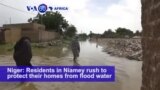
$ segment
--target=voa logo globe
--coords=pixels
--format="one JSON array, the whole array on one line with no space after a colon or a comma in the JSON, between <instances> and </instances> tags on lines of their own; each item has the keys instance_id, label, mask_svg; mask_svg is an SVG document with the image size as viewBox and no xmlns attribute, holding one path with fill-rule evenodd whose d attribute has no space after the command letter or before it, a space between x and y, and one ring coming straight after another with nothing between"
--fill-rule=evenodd
<instances>
[{"instance_id":1,"label":"voa logo globe","mask_svg":"<svg viewBox=\"0 0 160 90\"><path fill-rule=\"evenodd\" d=\"M40 4L38 7L38 11L41 13L45 13L47 10L47 5L45 4Z\"/></svg>"}]
</instances>

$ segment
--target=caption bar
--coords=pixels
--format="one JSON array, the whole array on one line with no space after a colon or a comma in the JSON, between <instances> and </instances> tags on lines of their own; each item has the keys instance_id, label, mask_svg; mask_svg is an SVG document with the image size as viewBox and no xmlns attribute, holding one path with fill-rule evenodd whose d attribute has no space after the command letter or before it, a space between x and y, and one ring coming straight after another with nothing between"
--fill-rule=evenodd
<instances>
[{"instance_id":1,"label":"caption bar","mask_svg":"<svg viewBox=\"0 0 160 90\"><path fill-rule=\"evenodd\" d=\"M27 82L63 82L70 82L74 81L79 82L114 82L115 80L115 67L113 66L41 66L25 67L7 66L0 66L0 82L20 82L18 81Z\"/></svg>"}]
</instances>

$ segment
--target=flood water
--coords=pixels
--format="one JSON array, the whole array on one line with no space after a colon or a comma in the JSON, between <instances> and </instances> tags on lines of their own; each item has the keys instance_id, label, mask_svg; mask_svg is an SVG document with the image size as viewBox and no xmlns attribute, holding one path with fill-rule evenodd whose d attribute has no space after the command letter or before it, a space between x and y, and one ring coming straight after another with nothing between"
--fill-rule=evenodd
<instances>
[{"instance_id":1,"label":"flood water","mask_svg":"<svg viewBox=\"0 0 160 90\"><path fill-rule=\"evenodd\" d=\"M103 52L103 48L95 43L93 42L86 41L84 42L80 42L81 49L80 56L78 59L78 63L76 63L76 65L78 64L82 66L85 65L107 65L111 66L111 65L115 66L116 72L116 81L114 82L66 82L31 82L23 83L23 84L18 82L14 83L0 83L0 90L140 90L141 82L141 70L142 62L140 61L133 60L129 60L125 58L115 57L116 56L111 56L105 52ZM38 52L41 54L34 54L33 58L32 59L32 64L35 65L75 65L72 60L72 53L68 48L64 47L49 47L51 48L35 50L34 52ZM0 55L0 65L15 65L14 61L11 55Z\"/></svg>"}]
</instances>

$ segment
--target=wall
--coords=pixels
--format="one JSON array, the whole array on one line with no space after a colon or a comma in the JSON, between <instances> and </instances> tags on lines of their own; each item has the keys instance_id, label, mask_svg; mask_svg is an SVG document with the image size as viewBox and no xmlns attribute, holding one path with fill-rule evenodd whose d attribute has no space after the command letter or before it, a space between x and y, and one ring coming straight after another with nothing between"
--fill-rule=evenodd
<instances>
[{"instance_id":1,"label":"wall","mask_svg":"<svg viewBox=\"0 0 160 90\"><path fill-rule=\"evenodd\" d=\"M14 31L16 32L13 32L9 30L5 31L5 36L4 34L5 40L3 41L10 42L15 42L13 41L17 40L17 38L26 36L27 37L31 38L31 41L34 42L49 41L59 37L60 35L58 33L54 32L47 31L45 30L45 26L40 24L34 23L21 23L19 24L9 24L3 25L4 28L9 29L17 28L18 29L18 28L20 29L17 31L15 29ZM1 42L3 40L3 36L0 37L1 39L0 38ZM12 33L13 34L18 34L13 37L14 35L12 37ZM19 36L19 34L18 32L20 32L20 31L19 30L20 30L22 31L21 32ZM11 40L12 39L14 40Z\"/></svg>"},{"instance_id":2,"label":"wall","mask_svg":"<svg viewBox=\"0 0 160 90\"><path fill-rule=\"evenodd\" d=\"M4 34L3 30L0 30L0 43L4 43Z\"/></svg>"},{"instance_id":3,"label":"wall","mask_svg":"<svg viewBox=\"0 0 160 90\"><path fill-rule=\"evenodd\" d=\"M21 31L25 30L23 31L30 30L45 30L45 26L40 24L34 23L22 23L18 24L6 24L2 26L5 28L19 28L23 30Z\"/></svg>"},{"instance_id":4,"label":"wall","mask_svg":"<svg viewBox=\"0 0 160 90\"><path fill-rule=\"evenodd\" d=\"M33 31L29 30L31 31L27 30L29 31L22 31L22 35L21 33L22 37L29 37L30 38L32 42L39 42L39 32L37 31Z\"/></svg>"},{"instance_id":5,"label":"wall","mask_svg":"<svg viewBox=\"0 0 160 90\"><path fill-rule=\"evenodd\" d=\"M14 43L20 39L21 37L21 29L15 28L11 28L10 30L6 30L2 33L4 33L4 43Z\"/></svg>"},{"instance_id":6,"label":"wall","mask_svg":"<svg viewBox=\"0 0 160 90\"><path fill-rule=\"evenodd\" d=\"M51 32L43 30L36 30L34 31L22 31L22 36L26 36L30 38L31 38L32 42L40 42L49 41L59 37L60 35L59 34L55 32Z\"/></svg>"},{"instance_id":7,"label":"wall","mask_svg":"<svg viewBox=\"0 0 160 90\"><path fill-rule=\"evenodd\" d=\"M49 31L45 31L41 30L40 35L40 39L42 42L45 41L49 41L54 39L59 38L60 35L58 33Z\"/></svg>"},{"instance_id":8,"label":"wall","mask_svg":"<svg viewBox=\"0 0 160 90\"><path fill-rule=\"evenodd\" d=\"M142 85L141 90L160 90L160 0L141 0L142 6L142 23L143 31L142 40L143 58L142 57L143 61L142 72L143 72L142 76L143 80L142 81Z\"/></svg>"}]
</instances>

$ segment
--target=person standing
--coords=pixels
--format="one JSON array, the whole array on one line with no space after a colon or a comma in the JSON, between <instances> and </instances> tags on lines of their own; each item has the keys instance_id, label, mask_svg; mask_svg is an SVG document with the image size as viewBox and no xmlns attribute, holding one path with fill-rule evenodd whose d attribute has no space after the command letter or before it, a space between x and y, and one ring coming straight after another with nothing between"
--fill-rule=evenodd
<instances>
[{"instance_id":1,"label":"person standing","mask_svg":"<svg viewBox=\"0 0 160 90\"><path fill-rule=\"evenodd\" d=\"M31 41L30 38L26 37L22 37L19 41L17 41L14 47L14 53L13 57L15 61L17 66L32 66L30 62L32 57L31 43L30 45Z\"/></svg>"},{"instance_id":2,"label":"person standing","mask_svg":"<svg viewBox=\"0 0 160 90\"><path fill-rule=\"evenodd\" d=\"M71 47L73 55L73 59L75 63L76 61L79 56L80 50L80 46L78 40L78 36L74 37L74 38L71 43Z\"/></svg>"}]
</instances>

